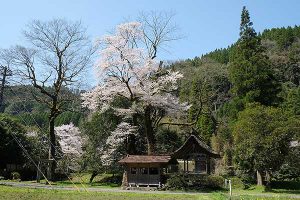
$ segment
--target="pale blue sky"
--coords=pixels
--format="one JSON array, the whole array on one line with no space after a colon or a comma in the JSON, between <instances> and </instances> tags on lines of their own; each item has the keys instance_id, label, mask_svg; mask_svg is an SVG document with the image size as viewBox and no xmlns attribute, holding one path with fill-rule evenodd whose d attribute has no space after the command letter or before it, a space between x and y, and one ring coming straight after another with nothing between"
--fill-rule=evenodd
<instances>
[{"instance_id":1,"label":"pale blue sky","mask_svg":"<svg viewBox=\"0 0 300 200\"><path fill-rule=\"evenodd\" d=\"M58 0L0 0L0 48L6 48L12 45L24 43L21 31L25 28L27 23L34 19L46 20L56 18L64 18L70 20L81 20L84 25L88 27L88 34L93 38L101 36L114 28L119 23L128 17L135 18L140 11L161 10L176 12L175 20L185 38L179 41L173 43L169 53L160 54L162 59L173 60L188 58L192 58L208 52L216 48L225 47L237 40L239 32L240 14L243 5L247 6L250 12L254 26L257 31L261 31L266 28L279 27L300 24L300 0L250 0L246 1L236 0L147 0Z\"/></svg>"}]
</instances>

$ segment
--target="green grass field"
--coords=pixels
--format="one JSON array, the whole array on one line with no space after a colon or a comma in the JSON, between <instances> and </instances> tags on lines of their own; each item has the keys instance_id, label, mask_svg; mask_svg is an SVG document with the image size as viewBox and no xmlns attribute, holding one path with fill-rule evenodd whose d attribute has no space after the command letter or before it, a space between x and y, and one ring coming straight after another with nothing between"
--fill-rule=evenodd
<instances>
[{"instance_id":1,"label":"green grass field","mask_svg":"<svg viewBox=\"0 0 300 200\"><path fill-rule=\"evenodd\" d=\"M134 193L122 192L89 192L67 191L58 190L36 189L21 188L15 187L4 186L0 186L0 199L3 200L164 200L223 200L228 199L228 195L223 193L217 193L219 192L204 194L168 194L160 193L162 194L152 193L142 193L138 192ZM281 195L261 196L255 196L255 193L249 194L244 192L239 195L232 198L234 200L253 200L251 199L260 200L295 200L295 198L290 198L285 195L279 194Z\"/></svg>"},{"instance_id":2,"label":"green grass field","mask_svg":"<svg viewBox=\"0 0 300 200\"><path fill-rule=\"evenodd\" d=\"M222 194L210 194L201 196L181 194L175 195L177 194L154 194L146 193L148 194L140 193L129 193L123 192L125 193L115 192L88 192L66 191L54 190L38 189L16 188L14 187L0 186L0 199L19 200L99 200L144 200L158 200L162 199L171 200L183 200L218 199L225 199L225 196Z\"/></svg>"},{"instance_id":3,"label":"green grass field","mask_svg":"<svg viewBox=\"0 0 300 200\"><path fill-rule=\"evenodd\" d=\"M101 191L98 192L92 191L89 192L78 191L39 189L23 188L19 187L3 186L0 185L0 200L67 200L130 200L160 200L164 199L169 200L225 200L229 199L227 191L214 191L210 193L196 194L183 193L177 194L168 194L156 191L151 193L144 193L139 191L133 192L120 191L120 187L116 184L111 184L103 183L102 179L111 176L111 174L101 174L95 178L92 184L88 184L90 175L91 174L85 173L71 175L72 182L68 180L64 181L58 181L52 184L57 187L61 187L76 188L74 184L79 188L83 189L83 187L88 188L93 188ZM244 190L236 185L234 184L232 200L291 200L300 199L300 190L289 190L275 189L270 192L265 192L263 187L252 186L248 190ZM16 181L10 181L13 182L31 185L36 185L34 181L24 181L20 182ZM40 182L45 184L45 179ZM3 180L3 182L11 182L7 180ZM180 193L184 191L176 191Z\"/></svg>"}]
</instances>

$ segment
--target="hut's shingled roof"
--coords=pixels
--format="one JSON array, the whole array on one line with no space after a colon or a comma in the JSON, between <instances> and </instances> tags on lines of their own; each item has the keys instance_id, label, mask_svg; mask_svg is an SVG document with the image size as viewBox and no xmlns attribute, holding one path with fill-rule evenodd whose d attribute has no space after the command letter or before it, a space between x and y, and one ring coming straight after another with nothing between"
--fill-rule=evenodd
<instances>
[{"instance_id":1,"label":"hut's shingled roof","mask_svg":"<svg viewBox=\"0 0 300 200\"><path fill-rule=\"evenodd\" d=\"M123 164L130 163L167 163L171 160L171 156L167 155L127 155L127 156L120 160L119 163Z\"/></svg>"},{"instance_id":2,"label":"hut's shingled roof","mask_svg":"<svg viewBox=\"0 0 300 200\"><path fill-rule=\"evenodd\" d=\"M211 157L216 158L220 158L220 155L213 151L210 147L200 140L197 136L193 135L190 135L189 137L181 147L172 154L172 158L174 158L179 159L177 158L182 158L190 153L193 153L193 151L203 151L210 155Z\"/></svg>"}]
</instances>

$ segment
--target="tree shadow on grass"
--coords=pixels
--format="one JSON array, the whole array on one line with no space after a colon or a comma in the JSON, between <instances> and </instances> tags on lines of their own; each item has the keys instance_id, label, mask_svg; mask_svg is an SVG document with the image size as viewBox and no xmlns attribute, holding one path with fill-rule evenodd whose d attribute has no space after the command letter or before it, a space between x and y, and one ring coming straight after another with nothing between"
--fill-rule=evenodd
<instances>
[{"instance_id":1,"label":"tree shadow on grass","mask_svg":"<svg viewBox=\"0 0 300 200\"><path fill-rule=\"evenodd\" d=\"M293 194L300 194L300 190L295 190L281 189L271 189L271 192L281 194L279 193Z\"/></svg>"}]
</instances>

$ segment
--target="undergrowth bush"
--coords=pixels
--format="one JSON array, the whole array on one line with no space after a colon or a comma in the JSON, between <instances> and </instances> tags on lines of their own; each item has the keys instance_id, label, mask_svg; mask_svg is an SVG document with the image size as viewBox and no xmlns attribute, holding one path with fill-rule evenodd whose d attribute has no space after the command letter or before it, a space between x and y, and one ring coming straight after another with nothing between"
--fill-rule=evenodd
<instances>
[{"instance_id":1,"label":"undergrowth bush","mask_svg":"<svg viewBox=\"0 0 300 200\"><path fill-rule=\"evenodd\" d=\"M241 178L235 177L231 177L227 179L230 179L232 184L232 188L236 188L243 189L245 188L245 185L243 184L245 184Z\"/></svg>"},{"instance_id":2,"label":"undergrowth bush","mask_svg":"<svg viewBox=\"0 0 300 200\"><path fill-rule=\"evenodd\" d=\"M19 172L12 172L11 174L11 178L14 180L22 179L21 178L21 176Z\"/></svg>"},{"instance_id":3,"label":"undergrowth bush","mask_svg":"<svg viewBox=\"0 0 300 200\"><path fill-rule=\"evenodd\" d=\"M300 190L300 181L271 181L271 185L270 185L272 189L280 189L295 190Z\"/></svg>"},{"instance_id":4,"label":"undergrowth bush","mask_svg":"<svg viewBox=\"0 0 300 200\"><path fill-rule=\"evenodd\" d=\"M224 184L224 178L220 176L210 175L190 174L178 174L170 177L167 181L166 185L166 189L175 190L203 190L218 189L222 189Z\"/></svg>"},{"instance_id":5,"label":"undergrowth bush","mask_svg":"<svg viewBox=\"0 0 300 200\"><path fill-rule=\"evenodd\" d=\"M124 176L120 175L114 175L112 176L108 176L103 178L99 181L96 183L100 183L106 185L116 185L120 186L122 182L122 177Z\"/></svg>"}]
</instances>

